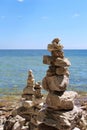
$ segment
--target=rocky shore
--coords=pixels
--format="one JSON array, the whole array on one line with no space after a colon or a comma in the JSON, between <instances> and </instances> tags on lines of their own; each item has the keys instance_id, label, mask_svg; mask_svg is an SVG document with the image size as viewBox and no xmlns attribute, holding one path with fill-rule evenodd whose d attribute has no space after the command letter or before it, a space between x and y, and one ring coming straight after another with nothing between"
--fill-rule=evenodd
<instances>
[{"instance_id":1,"label":"rocky shore","mask_svg":"<svg viewBox=\"0 0 87 130\"><path fill-rule=\"evenodd\" d=\"M78 94L77 92L73 91L68 91L67 88L69 84L69 72L68 68L71 64L69 60L68 59L64 57L63 47L60 43L60 39L56 38L50 44L49 43L47 48L49 52L50 51L51 55L50 56L46 55L43 56L43 63L49 65L49 67L46 73L46 76L43 78L42 83L38 81L36 83L32 70L29 70L28 73L27 84L24 88L21 96L10 96L4 97L0 99L0 130L51 130L87 130L87 94ZM48 94L44 95L42 94L42 88L46 90Z\"/></svg>"},{"instance_id":2,"label":"rocky shore","mask_svg":"<svg viewBox=\"0 0 87 130\"><path fill-rule=\"evenodd\" d=\"M3 130L4 125L7 119L14 109L20 107L21 97L17 95L14 95L14 99L13 96L9 96L10 100L9 101L7 95L6 97L2 97L0 100L0 130ZM87 130L87 94L86 93L84 94L85 93L82 93L78 94L78 96L75 101L75 104L81 108L83 112L83 116L82 121L83 128L80 130ZM86 129L85 127L86 125Z\"/></svg>"}]
</instances>

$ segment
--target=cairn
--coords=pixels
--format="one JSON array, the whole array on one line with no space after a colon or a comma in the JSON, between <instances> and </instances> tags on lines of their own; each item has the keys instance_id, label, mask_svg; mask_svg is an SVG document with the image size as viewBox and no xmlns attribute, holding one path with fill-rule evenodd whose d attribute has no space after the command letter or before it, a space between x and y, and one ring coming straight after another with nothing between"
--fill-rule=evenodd
<instances>
[{"instance_id":1,"label":"cairn","mask_svg":"<svg viewBox=\"0 0 87 130\"><path fill-rule=\"evenodd\" d=\"M46 55L44 56L43 57L43 63L49 65L49 69L48 69L45 77L43 78L42 83L43 88L47 91L48 91L48 96L47 94L46 102L44 106L40 112L39 111L38 117L38 121L42 123L39 125L39 129L42 130L48 130L46 129L55 130L74 130L74 129L79 121L81 117L81 110L75 106L74 101L74 100L77 95L77 93L73 91L66 91L67 88L69 84L69 72L68 68L71 64L69 60L68 59L64 57L63 47L60 43L60 40L57 38L53 40L51 44L48 44L48 51L52 52L51 53L51 56Z\"/></svg>"},{"instance_id":2,"label":"cairn","mask_svg":"<svg viewBox=\"0 0 87 130\"><path fill-rule=\"evenodd\" d=\"M9 115L8 119L7 119L5 124L4 126L4 130L38 130L38 126L37 117L38 113L41 108L43 104L43 95L41 93L42 86L41 86L40 82L36 82L35 84L35 80L33 75L32 70L29 70L28 75L27 84L25 88L23 89L22 100L20 104L21 104L21 106L12 111L11 115Z\"/></svg>"},{"instance_id":3,"label":"cairn","mask_svg":"<svg viewBox=\"0 0 87 130\"><path fill-rule=\"evenodd\" d=\"M42 87L40 82L36 82L34 89L35 90L34 95L36 99L39 99L43 97L43 94L42 96L41 91Z\"/></svg>"},{"instance_id":4,"label":"cairn","mask_svg":"<svg viewBox=\"0 0 87 130\"><path fill-rule=\"evenodd\" d=\"M34 77L32 73L32 70L29 70L28 74L27 85L23 90L22 98L24 98L26 100L31 100L32 101L34 93L34 87L35 81Z\"/></svg>"}]
</instances>

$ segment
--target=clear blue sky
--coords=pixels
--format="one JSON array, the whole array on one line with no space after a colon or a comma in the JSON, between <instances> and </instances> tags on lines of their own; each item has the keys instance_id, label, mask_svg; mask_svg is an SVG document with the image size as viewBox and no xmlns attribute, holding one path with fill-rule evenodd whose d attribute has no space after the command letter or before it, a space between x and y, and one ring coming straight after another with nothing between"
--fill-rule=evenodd
<instances>
[{"instance_id":1,"label":"clear blue sky","mask_svg":"<svg viewBox=\"0 0 87 130\"><path fill-rule=\"evenodd\" d=\"M61 43L63 44L65 49L87 49L87 0L0 0L0 49L45 49L47 48L47 44L51 42L55 37L59 37L61 39Z\"/></svg>"}]
</instances>

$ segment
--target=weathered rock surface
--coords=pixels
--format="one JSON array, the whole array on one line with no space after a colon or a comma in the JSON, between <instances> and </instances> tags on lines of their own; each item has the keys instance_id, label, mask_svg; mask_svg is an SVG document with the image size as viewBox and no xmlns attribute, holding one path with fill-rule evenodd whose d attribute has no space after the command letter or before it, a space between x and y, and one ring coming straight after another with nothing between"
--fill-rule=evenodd
<instances>
[{"instance_id":1,"label":"weathered rock surface","mask_svg":"<svg viewBox=\"0 0 87 130\"><path fill-rule=\"evenodd\" d=\"M69 83L69 80L67 76L66 75L58 76L54 75L56 76L47 77L43 78L42 83L43 88L48 91L65 91Z\"/></svg>"},{"instance_id":2,"label":"weathered rock surface","mask_svg":"<svg viewBox=\"0 0 87 130\"><path fill-rule=\"evenodd\" d=\"M59 58L53 58L55 57L45 55L44 57L43 55L43 63L49 65L53 65L63 67L69 67L71 65L70 61L66 58L61 58L57 57Z\"/></svg>"},{"instance_id":3,"label":"weathered rock surface","mask_svg":"<svg viewBox=\"0 0 87 130\"><path fill-rule=\"evenodd\" d=\"M55 62L54 60L54 65L57 66L65 67L69 67L71 65L70 61L66 58L62 58L64 59L57 57L59 58L56 58Z\"/></svg>"},{"instance_id":4,"label":"weathered rock surface","mask_svg":"<svg viewBox=\"0 0 87 130\"><path fill-rule=\"evenodd\" d=\"M64 95L58 96L57 94L49 93L46 99L46 101L47 107L51 108L55 110L72 110L74 107L74 100L77 95L77 93L72 91L67 91L62 94Z\"/></svg>"},{"instance_id":5,"label":"weathered rock surface","mask_svg":"<svg viewBox=\"0 0 87 130\"><path fill-rule=\"evenodd\" d=\"M33 101L25 100L27 101L23 101L22 103L22 107L23 106L26 108L30 108L34 106L35 105Z\"/></svg>"},{"instance_id":6,"label":"weathered rock surface","mask_svg":"<svg viewBox=\"0 0 87 130\"><path fill-rule=\"evenodd\" d=\"M65 68L63 67L57 67L56 70L56 74L59 75L68 75L69 77L69 72L66 66Z\"/></svg>"},{"instance_id":7,"label":"weathered rock surface","mask_svg":"<svg viewBox=\"0 0 87 130\"><path fill-rule=\"evenodd\" d=\"M46 108L41 111L40 112L38 118L39 121L44 123L45 124L49 126L51 126L58 129L59 130L71 130L75 128L76 127L76 123L80 121L81 116L81 112L82 112L79 108L75 107L74 108L74 109L70 111L55 111L52 109L50 109Z\"/></svg>"},{"instance_id":8,"label":"weathered rock surface","mask_svg":"<svg viewBox=\"0 0 87 130\"><path fill-rule=\"evenodd\" d=\"M51 56L45 55L43 57L43 63L48 65L52 65L54 60L55 59Z\"/></svg>"},{"instance_id":9,"label":"weathered rock surface","mask_svg":"<svg viewBox=\"0 0 87 130\"><path fill-rule=\"evenodd\" d=\"M4 128L4 130L21 130L21 128L24 124L25 123L25 119L18 115L17 115L14 117L10 116L5 123Z\"/></svg>"},{"instance_id":10,"label":"weathered rock surface","mask_svg":"<svg viewBox=\"0 0 87 130\"><path fill-rule=\"evenodd\" d=\"M64 58L64 53L61 51L56 50L51 52L53 58L54 56L56 58L57 57Z\"/></svg>"},{"instance_id":11,"label":"weathered rock surface","mask_svg":"<svg viewBox=\"0 0 87 130\"><path fill-rule=\"evenodd\" d=\"M56 42L55 42L51 44L48 44L48 46L47 48L49 49L47 50L51 52L57 50L61 51L63 48L64 47L60 44L56 44Z\"/></svg>"},{"instance_id":12,"label":"weathered rock surface","mask_svg":"<svg viewBox=\"0 0 87 130\"><path fill-rule=\"evenodd\" d=\"M23 91L23 95L27 95L25 94L29 95L27 94L32 95L34 94L34 89L30 87L25 87Z\"/></svg>"}]
</instances>

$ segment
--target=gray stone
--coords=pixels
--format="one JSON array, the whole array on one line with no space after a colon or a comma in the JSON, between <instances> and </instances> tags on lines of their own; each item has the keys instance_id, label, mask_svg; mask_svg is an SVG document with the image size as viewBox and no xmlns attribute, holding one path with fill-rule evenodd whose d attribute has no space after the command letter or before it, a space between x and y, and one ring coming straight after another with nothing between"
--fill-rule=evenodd
<instances>
[{"instance_id":1,"label":"gray stone","mask_svg":"<svg viewBox=\"0 0 87 130\"><path fill-rule=\"evenodd\" d=\"M19 122L21 126L23 126L25 122L25 119L22 117L18 115L17 114L14 118L15 120Z\"/></svg>"},{"instance_id":2,"label":"gray stone","mask_svg":"<svg viewBox=\"0 0 87 130\"><path fill-rule=\"evenodd\" d=\"M56 58L55 62L54 60L54 65L56 66L65 67L69 67L71 64L69 60L66 58L61 59L63 58Z\"/></svg>"},{"instance_id":3,"label":"gray stone","mask_svg":"<svg viewBox=\"0 0 87 130\"><path fill-rule=\"evenodd\" d=\"M62 96L59 96L55 94L51 93L49 93L46 99L46 102L47 106L55 110L69 110L73 109L74 105L74 100L77 95L77 93L72 91L68 91L64 92Z\"/></svg>"},{"instance_id":4,"label":"gray stone","mask_svg":"<svg viewBox=\"0 0 87 130\"><path fill-rule=\"evenodd\" d=\"M32 100L33 99L33 95L31 94L22 94L22 98L26 99L27 100Z\"/></svg>"},{"instance_id":5,"label":"gray stone","mask_svg":"<svg viewBox=\"0 0 87 130\"><path fill-rule=\"evenodd\" d=\"M50 44L49 43L47 48L49 49L47 50L51 52L57 50L61 51L63 48L63 47L59 42L58 45L55 41L54 43Z\"/></svg>"},{"instance_id":6,"label":"gray stone","mask_svg":"<svg viewBox=\"0 0 87 130\"><path fill-rule=\"evenodd\" d=\"M34 102L32 101L26 100L28 101L24 101L22 102L22 106L24 106L26 108L30 108L34 106Z\"/></svg>"},{"instance_id":7,"label":"gray stone","mask_svg":"<svg viewBox=\"0 0 87 130\"><path fill-rule=\"evenodd\" d=\"M55 110L44 108L46 109L42 109L38 115L38 121L42 122L47 125L50 126L51 126L58 129L59 130L71 130L75 128L77 123L77 121L78 123L82 115L82 112L80 108L78 108L75 106L73 110L69 111L53 111Z\"/></svg>"},{"instance_id":8,"label":"gray stone","mask_svg":"<svg viewBox=\"0 0 87 130\"><path fill-rule=\"evenodd\" d=\"M54 61L54 58L52 56L44 55L43 58L43 63L48 65L52 65Z\"/></svg>"},{"instance_id":9,"label":"gray stone","mask_svg":"<svg viewBox=\"0 0 87 130\"><path fill-rule=\"evenodd\" d=\"M65 75L63 76L55 76L47 77L47 75L44 79L43 77L42 84L43 88L48 91L65 91L69 83L69 80L67 76Z\"/></svg>"},{"instance_id":10,"label":"gray stone","mask_svg":"<svg viewBox=\"0 0 87 130\"><path fill-rule=\"evenodd\" d=\"M23 94L34 94L34 89L30 87L25 87L23 91Z\"/></svg>"},{"instance_id":11,"label":"gray stone","mask_svg":"<svg viewBox=\"0 0 87 130\"><path fill-rule=\"evenodd\" d=\"M57 67L56 70L56 74L59 75L65 75L69 76L69 72L67 68L65 67Z\"/></svg>"},{"instance_id":12,"label":"gray stone","mask_svg":"<svg viewBox=\"0 0 87 130\"><path fill-rule=\"evenodd\" d=\"M21 130L29 130L28 126L22 126Z\"/></svg>"},{"instance_id":13,"label":"gray stone","mask_svg":"<svg viewBox=\"0 0 87 130\"><path fill-rule=\"evenodd\" d=\"M52 57L58 58L56 57L64 58L64 53L61 51L56 50L51 52Z\"/></svg>"},{"instance_id":14,"label":"gray stone","mask_svg":"<svg viewBox=\"0 0 87 130\"><path fill-rule=\"evenodd\" d=\"M34 113L34 109L30 108L26 108L22 106L23 107L19 107L19 108L12 111L12 116L20 115L21 117L25 118L25 119L30 121L31 117L31 115L29 114Z\"/></svg>"},{"instance_id":15,"label":"gray stone","mask_svg":"<svg viewBox=\"0 0 87 130\"><path fill-rule=\"evenodd\" d=\"M80 130L80 129L76 127L72 130Z\"/></svg>"},{"instance_id":16,"label":"gray stone","mask_svg":"<svg viewBox=\"0 0 87 130\"><path fill-rule=\"evenodd\" d=\"M3 127L3 125L0 125L0 130L4 130Z\"/></svg>"},{"instance_id":17,"label":"gray stone","mask_svg":"<svg viewBox=\"0 0 87 130\"><path fill-rule=\"evenodd\" d=\"M16 122L13 127L12 130L21 130L21 127L19 122Z\"/></svg>"}]
</instances>

